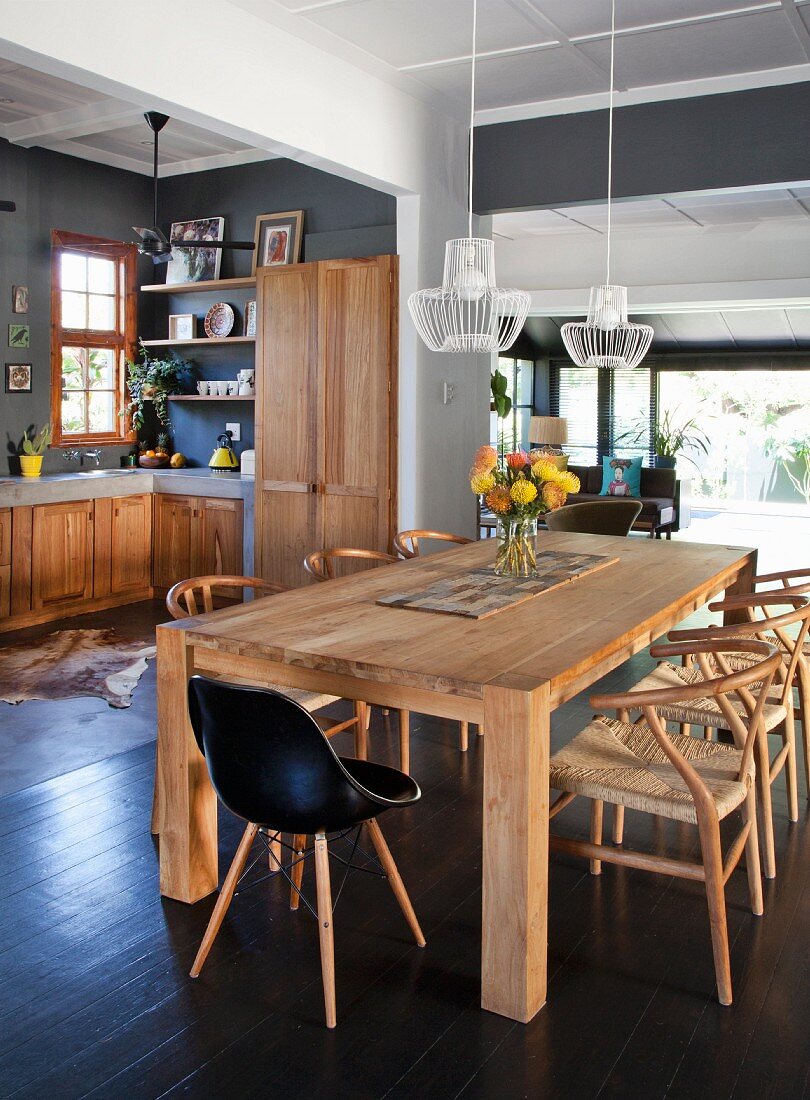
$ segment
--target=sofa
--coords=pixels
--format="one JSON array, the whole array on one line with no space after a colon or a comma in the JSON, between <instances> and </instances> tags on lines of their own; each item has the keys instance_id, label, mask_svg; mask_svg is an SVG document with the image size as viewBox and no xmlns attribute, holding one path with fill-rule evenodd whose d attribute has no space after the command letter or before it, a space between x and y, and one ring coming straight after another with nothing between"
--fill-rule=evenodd
<instances>
[{"instance_id":1,"label":"sofa","mask_svg":"<svg viewBox=\"0 0 810 1100\"><path fill-rule=\"evenodd\" d=\"M670 539L673 532L689 525L690 518L688 505L682 483L678 480L674 469L647 467L642 467L639 499L642 504L642 510L632 529L648 532L650 538L660 538L663 533ZM571 504L597 500L609 501L616 498L600 496L604 471L601 465L583 466L569 465L568 469L579 477L582 490L576 494L570 494L566 503Z\"/></svg>"}]
</instances>

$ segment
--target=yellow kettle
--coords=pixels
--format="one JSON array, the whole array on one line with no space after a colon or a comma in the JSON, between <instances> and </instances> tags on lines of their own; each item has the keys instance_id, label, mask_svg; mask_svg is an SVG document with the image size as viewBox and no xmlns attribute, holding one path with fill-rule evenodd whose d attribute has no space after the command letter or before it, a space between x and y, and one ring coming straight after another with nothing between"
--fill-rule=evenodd
<instances>
[{"instance_id":1,"label":"yellow kettle","mask_svg":"<svg viewBox=\"0 0 810 1100\"><path fill-rule=\"evenodd\" d=\"M213 470L234 470L238 468L238 460L231 446L231 436L229 432L226 432L217 437L217 445L209 462L209 467Z\"/></svg>"}]
</instances>

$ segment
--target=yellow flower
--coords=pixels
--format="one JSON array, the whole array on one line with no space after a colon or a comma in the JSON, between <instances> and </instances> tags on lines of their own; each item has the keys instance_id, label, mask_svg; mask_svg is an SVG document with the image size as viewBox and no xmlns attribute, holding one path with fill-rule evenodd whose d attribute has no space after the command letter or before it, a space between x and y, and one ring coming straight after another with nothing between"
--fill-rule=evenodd
<instances>
[{"instance_id":1,"label":"yellow flower","mask_svg":"<svg viewBox=\"0 0 810 1100\"><path fill-rule=\"evenodd\" d=\"M539 482L555 481L558 471L556 465L546 458L541 457L532 464L532 474Z\"/></svg>"},{"instance_id":2,"label":"yellow flower","mask_svg":"<svg viewBox=\"0 0 810 1100\"><path fill-rule=\"evenodd\" d=\"M534 501L537 496L537 489L535 485L521 476L512 485L510 491L511 498L517 505L527 505Z\"/></svg>"},{"instance_id":3,"label":"yellow flower","mask_svg":"<svg viewBox=\"0 0 810 1100\"><path fill-rule=\"evenodd\" d=\"M580 480L578 476L572 472L567 471L560 471L559 475L556 479L556 483L568 494L577 493L580 491Z\"/></svg>"},{"instance_id":4,"label":"yellow flower","mask_svg":"<svg viewBox=\"0 0 810 1100\"><path fill-rule=\"evenodd\" d=\"M554 482L547 482L542 489L542 498L544 502L549 510L555 510L565 504L566 498L566 493L560 485Z\"/></svg>"},{"instance_id":5,"label":"yellow flower","mask_svg":"<svg viewBox=\"0 0 810 1100\"><path fill-rule=\"evenodd\" d=\"M485 499L486 504L497 514L504 514L510 510L512 502L509 490L504 486L495 486L486 494Z\"/></svg>"},{"instance_id":6,"label":"yellow flower","mask_svg":"<svg viewBox=\"0 0 810 1100\"><path fill-rule=\"evenodd\" d=\"M470 482L471 488L474 493L478 495L482 495L488 493L496 484L494 476L490 473L479 473L472 476Z\"/></svg>"}]
</instances>

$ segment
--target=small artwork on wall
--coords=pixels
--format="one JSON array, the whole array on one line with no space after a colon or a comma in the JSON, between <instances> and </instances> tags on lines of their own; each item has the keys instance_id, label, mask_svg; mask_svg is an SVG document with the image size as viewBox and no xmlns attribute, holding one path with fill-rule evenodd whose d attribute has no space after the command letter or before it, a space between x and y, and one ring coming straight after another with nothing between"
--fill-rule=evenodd
<instances>
[{"instance_id":1,"label":"small artwork on wall","mask_svg":"<svg viewBox=\"0 0 810 1100\"><path fill-rule=\"evenodd\" d=\"M244 335L250 337L256 336L256 299L246 301L245 312L245 316Z\"/></svg>"},{"instance_id":2,"label":"small artwork on wall","mask_svg":"<svg viewBox=\"0 0 810 1100\"><path fill-rule=\"evenodd\" d=\"M195 338L196 318L195 314L184 314L182 315L170 315L168 319L169 339L174 340L191 340Z\"/></svg>"},{"instance_id":3,"label":"small artwork on wall","mask_svg":"<svg viewBox=\"0 0 810 1100\"><path fill-rule=\"evenodd\" d=\"M32 390L32 368L31 364L13 364L7 363L5 366L5 389L6 393L30 393Z\"/></svg>"},{"instance_id":4,"label":"small artwork on wall","mask_svg":"<svg viewBox=\"0 0 810 1100\"><path fill-rule=\"evenodd\" d=\"M253 274L258 268L281 266L300 262L303 222L303 211L289 211L276 214L262 214L257 217L254 239L255 243Z\"/></svg>"},{"instance_id":5,"label":"small artwork on wall","mask_svg":"<svg viewBox=\"0 0 810 1100\"><path fill-rule=\"evenodd\" d=\"M217 248L195 248L185 249L179 246L172 249L172 257L167 266L166 284L176 284L214 280L219 278L222 250ZM170 240L223 241L224 217L215 217L171 223Z\"/></svg>"},{"instance_id":6,"label":"small artwork on wall","mask_svg":"<svg viewBox=\"0 0 810 1100\"><path fill-rule=\"evenodd\" d=\"M14 285L12 288L12 309L15 314L24 314L28 313L29 305L29 295L28 286L22 285Z\"/></svg>"},{"instance_id":7,"label":"small artwork on wall","mask_svg":"<svg viewBox=\"0 0 810 1100\"><path fill-rule=\"evenodd\" d=\"M30 332L28 324L19 324L13 323L8 325L8 346L11 348L28 348L30 340Z\"/></svg>"}]
</instances>

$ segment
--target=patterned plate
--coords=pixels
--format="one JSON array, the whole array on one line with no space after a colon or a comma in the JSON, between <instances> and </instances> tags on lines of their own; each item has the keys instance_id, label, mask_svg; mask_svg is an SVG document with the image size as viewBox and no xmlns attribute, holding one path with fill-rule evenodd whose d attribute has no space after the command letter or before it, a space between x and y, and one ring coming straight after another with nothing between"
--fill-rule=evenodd
<instances>
[{"instance_id":1,"label":"patterned plate","mask_svg":"<svg viewBox=\"0 0 810 1100\"><path fill-rule=\"evenodd\" d=\"M225 337L229 335L233 328L235 317L232 307L226 303L217 303L209 309L204 320L204 328L206 335L210 338Z\"/></svg>"}]
</instances>

